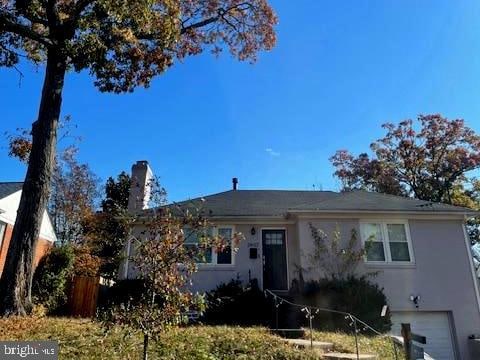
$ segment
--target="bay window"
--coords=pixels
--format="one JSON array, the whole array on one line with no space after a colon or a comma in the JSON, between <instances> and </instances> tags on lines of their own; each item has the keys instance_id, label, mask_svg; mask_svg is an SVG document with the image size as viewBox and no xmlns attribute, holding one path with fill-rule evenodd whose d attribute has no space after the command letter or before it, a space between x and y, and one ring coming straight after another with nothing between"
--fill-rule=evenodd
<instances>
[{"instance_id":1,"label":"bay window","mask_svg":"<svg viewBox=\"0 0 480 360\"><path fill-rule=\"evenodd\" d=\"M414 263L413 252L409 232L408 221L361 221L361 235L366 251L365 262L380 263Z\"/></svg>"}]
</instances>

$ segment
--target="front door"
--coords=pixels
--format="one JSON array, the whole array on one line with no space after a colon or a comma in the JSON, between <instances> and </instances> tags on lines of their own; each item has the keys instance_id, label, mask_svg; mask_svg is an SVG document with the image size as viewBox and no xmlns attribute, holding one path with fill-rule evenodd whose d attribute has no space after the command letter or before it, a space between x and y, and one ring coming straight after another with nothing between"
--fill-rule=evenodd
<instances>
[{"instance_id":1,"label":"front door","mask_svg":"<svg viewBox=\"0 0 480 360\"><path fill-rule=\"evenodd\" d=\"M263 263L263 289L280 290L288 290L287 277L286 241L286 234L285 230L262 230L262 237Z\"/></svg>"}]
</instances>

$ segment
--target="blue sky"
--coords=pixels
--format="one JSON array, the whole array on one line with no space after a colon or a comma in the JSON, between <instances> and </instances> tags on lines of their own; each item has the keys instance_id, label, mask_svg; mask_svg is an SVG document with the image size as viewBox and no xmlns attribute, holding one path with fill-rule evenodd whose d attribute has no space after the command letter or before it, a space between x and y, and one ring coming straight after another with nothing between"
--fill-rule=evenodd
<instances>
[{"instance_id":1,"label":"blue sky","mask_svg":"<svg viewBox=\"0 0 480 360\"><path fill-rule=\"evenodd\" d=\"M280 20L277 47L271 52L261 54L257 64L238 63L225 53L219 60L206 54L188 59L155 80L150 88L126 95L101 94L93 86L88 74L68 74L64 96L63 115L70 114L78 127L76 134L83 137L80 147L80 160L88 163L102 179L128 169L135 160L148 160L168 191L171 201L230 189L232 176L238 177L242 189L312 189L313 183L318 188L337 190L339 184L332 176L333 169L327 159L338 149L348 148L354 152L366 151L370 142L382 135L381 124L387 121L397 121L423 113L441 113L447 116L464 118L469 126L480 132L480 4L475 0L458 2L437 0L427 1L291 1L271 0ZM0 68L0 134L18 127L29 127L37 112L43 69L26 65L22 67L25 76L19 87L18 73ZM1 180L22 180L25 166L7 157L6 140L0 136L0 156Z\"/></svg>"}]
</instances>

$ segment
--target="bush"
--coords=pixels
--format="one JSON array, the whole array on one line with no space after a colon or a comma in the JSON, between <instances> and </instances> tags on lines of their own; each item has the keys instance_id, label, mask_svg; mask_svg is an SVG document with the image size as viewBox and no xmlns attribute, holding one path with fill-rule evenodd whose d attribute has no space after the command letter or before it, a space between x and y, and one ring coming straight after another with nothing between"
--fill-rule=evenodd
<instances>
[{"instance_id":1,"label":"bush","mask_svg":"<svg viewBox=\"0 0 480 360\"><path fill-rule=\"evenodd\" d=\"M73 247L66 245L52 248L47 255L42 258L38 265L34 274L32 286L32 292L34 303L44 306L48 313L55 313L60 312L67 302L67 297L68 283L73 273L75 256Z\"/></svg>"},{"instance_id":2,"label":"bush","mask_svg":"<svg viewBox=\"0 0 480 360\"><path fill-rule=\"evenodd\" d=\"M92 250L88 247L84 246L80 246L75 248L74 274L77 276L94 277L98 276L100 272L101 263L101 259L99 257L92 254Z\"/></svg>"},{"instance_id":3,"label":"bush","mask_svg":"<svg viewBox=\"0 0 480 360\"><path fill-rule=\"evenodd\" d=\"M145 287L144 280L138 279L126 279L118 281L112 286L106 289L102 295L99 299L99 305L105 310L110 307L116 305L124 304L128 302L132 302L135 303L140 301L142 296L145 291Z\"/></svg>"},{"instance_id":4,"label":"bush","mask_svg":"<svg viewBox=\"0 0 480 360\"><path fill-rule=\"evenodd\" d=\"M238 325L266 325L270 324L272 307L270 301L265 297L263 292L259 289L257 280L253 279L248 285L244 286L240 280L232 280L228 283L219 285L216 289L206 294L207 309L200 319L200 321L207 324Z\"/></svg>"},{"instance_id":5,"label":"bush","mask_svg":"<svg viewBox=\"0 0 480 360\"><path fill-rule=\"evenodd\" d=\"M365 277L356 278L352 276L345 279L323 279L319 281L310 281L305 284L301 293L295 296L295 302L308 305L350 313L374 328L381 332L388 332L391 327L391 322L389 312L385 317L381 317L381 311L383 306L387 304L387 300L383 290L376 284L372 283ZM346 319L344 315L325 312L322 311L315 315L314 322L314 327L326 331L344 331L349 332L353 331L350 320ZM299 317L299 319L305 318L303 312ZM305 320L302 322L306 324Z\"/></svg>"}]
</instances>

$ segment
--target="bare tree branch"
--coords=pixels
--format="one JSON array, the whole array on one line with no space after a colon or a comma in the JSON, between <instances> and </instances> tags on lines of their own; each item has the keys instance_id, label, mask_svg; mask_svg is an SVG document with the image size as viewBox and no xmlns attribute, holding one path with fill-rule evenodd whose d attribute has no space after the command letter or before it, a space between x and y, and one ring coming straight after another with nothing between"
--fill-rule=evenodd
<instances>
[{"instance_id":1,"label":"bare tree branch","mask_svg":"<svg viewBox=\"0 0 480 360\"><path fill-rule=\"evenodd\" d=\"M46 27L50 26L49 25L47 20L42 18L37 17L32 15L25 15L25 17L31 21L33 23L40 24Z\"/></svg>"},{"instance_id":2,"label":"bare tree branch","mask_svg":"<svg viewBox=\"0 0 480 360\"><path fill-rule=\"evenodd\" d=\"M253 4L248 2L244 2L239 4L232 6L226 9L221 8L217 10L217 15L197 22L184 27L182 25L181 34L183 34L190 30L203 27L210 24L215 22L221 19L225 21L229 25L231 26L237 31L236 27L230 22L226 19L226 15L228 15L233 10L239 10L243 11L254 8Z\"/></svg>"},{"instance_id":3,"label":"bare tree branch","mask_svg":"<svg viewBox=\"0 0 480 360\"><path fill-rule=\"evenodd\" d=\"M22 37L25 37L31 40L38 42L44 46L49 47L53 45L50 39L38 33L26 26L17 22L15 18L9 14L4 12L5 11L0 10L0 31L4 31L16 34Z\"/></svg>"},{"instance_id":4,"label":"bare tree branch","mask_svg":"<svg viewBox=\"0 0 480 360\"><path fill-rule=\"evenodd\" d=\"M216 15L218 16L211 17L198 22L187 26L182 28L180 33L183 35L184 34L190 30L202 27L215 22L219 20L220 19L220 15Z\"/></svg>"},{"instance_id":5,"label":"bare tree branch","mask_svg":"<svg viewBox=\"0 0 480 360\"><path fill-rule=\"evenodd\" d=\"M48 22L46 19L36 16L30 8L32 4L32 0L18 0L16 1L15 2L14 8L15 13L19 14L34 23L40 24L46 27L48 27Z\"/></svg>"}]
</instances>

